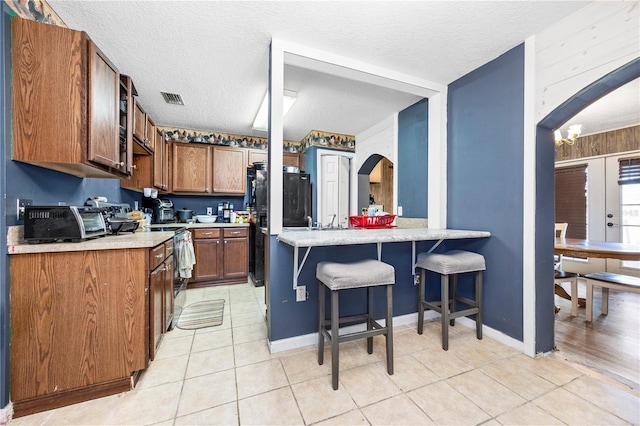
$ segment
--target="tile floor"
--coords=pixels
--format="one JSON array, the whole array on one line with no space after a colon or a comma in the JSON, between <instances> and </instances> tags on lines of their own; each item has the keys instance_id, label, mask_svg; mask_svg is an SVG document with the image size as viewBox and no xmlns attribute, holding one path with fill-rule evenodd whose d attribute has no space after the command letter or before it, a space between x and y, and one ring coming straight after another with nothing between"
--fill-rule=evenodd
<instances>
[{"instance_id":1,"label":"tile floor","mask_svg":"<svg viewBox=\"0 0 640 426\"><path fill-rule=\"evenodd\" d=\"M440 348L440 325L433 322L425 324L425 335L418 336L414 326L399 326L394 329L395 375L387 376L383 336L377 336L373 355L367 355L364 340L342 344L340 351L340 388L333 392L331 385L329 352L325 356L325 364L319 367L314 346L273 354L267 348L264 316L263 289L245 284L188 290L188 302L221 298L226 300L224 321L221 326L193 331L175 329L164 336L156 359L142 376L136 390L12 420L11 426L44 424L67 425L154 425L273 425L298 424L339 425L484 424L489 425L532 424L640 424L640 393L554 355L532 359L489 338L477 341L473 330L460 325L451 330L449 352Z\"/></svg>"}]
</instances>

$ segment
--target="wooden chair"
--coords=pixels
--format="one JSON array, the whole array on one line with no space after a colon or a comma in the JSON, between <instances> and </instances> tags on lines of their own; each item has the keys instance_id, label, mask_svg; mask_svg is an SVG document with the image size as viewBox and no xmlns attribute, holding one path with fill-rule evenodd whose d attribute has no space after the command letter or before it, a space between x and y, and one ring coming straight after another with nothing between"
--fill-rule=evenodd
<instances>
[{"instance_id":1,"label":"wooden chair","mask_svg":"<svg viewBox=\"0 0 640 426\"><path fill-rule=\"evenodd\" d=\"M563 255L554 255L554 274L555 294L566 299L571 300L571 316L577 316L578 302L578 296L577 279L580 274L564 271L562 268ZM567 223L555 223L555 237L565 239L568 225ZM560 284L563 282L570 282L571 288L571 295L568 294ZM555 310L556 314L560 309L556 306Z\"/></svg>"}]
</instances>

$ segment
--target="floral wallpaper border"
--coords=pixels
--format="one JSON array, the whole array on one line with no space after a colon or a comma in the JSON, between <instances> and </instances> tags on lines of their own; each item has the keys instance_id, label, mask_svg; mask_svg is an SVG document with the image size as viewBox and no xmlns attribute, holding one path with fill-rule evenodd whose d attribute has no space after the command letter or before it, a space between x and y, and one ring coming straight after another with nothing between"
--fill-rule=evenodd
<instances>
[{"instance_id":1,"label":"floral wallpaper border","mask_svg":"<svg viewBox=\"0 0 640 426\"><path fill-rule=\"evenodd\" d=\"M5 0L5 2L10 9L18 16L22 18L55 25L62 27L68 27L45 0Z\"/></svg>"},{"instance_id":2,"label":"floral wallpaper border","mask_svg":"<svg viewBox=\"0 0 640 426\"><path fill-rule=\"evenodd\" d=\"M188 143L196 143L258 149L266 150L268 145L267 138L239 135L203 130L185 129L173 127L161 126L156 127L165 134L165 140ZM311 146L319 146L336 149L355 151L355 137L353 136L313 130L301 142L289 141L284 141L284 151L292 153L302 153Z\"/></svg>"}]
</instances>

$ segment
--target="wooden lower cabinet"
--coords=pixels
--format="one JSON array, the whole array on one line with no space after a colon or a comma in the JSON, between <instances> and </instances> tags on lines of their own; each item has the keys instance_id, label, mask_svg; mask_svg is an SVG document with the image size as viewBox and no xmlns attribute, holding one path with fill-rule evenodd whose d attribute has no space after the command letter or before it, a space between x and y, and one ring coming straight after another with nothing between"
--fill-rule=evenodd
<instances>
[{"instance_id":1,"label":"wooden lower cabinet","mask_svg":"<svg viewBox=\"0 0 640 426\"><path fill-rule=\"evenodd\" d=\"M247 228L225 228L223 231L224 245L224 278L229 279L246 279L248 272L248 232Z\"/></svg>"},{"instance_id":2,"label":"wooden lower cabinet","mask_svg":"<svg viewBox=\"0 0 640 426\"><path fill-rule=\"evenodd\" d=\"M193 271L192 282L212 281L217 280L222 278L222 246L220 242L221 229L207 228L193 230L193 239L194 251L196 259L196 263Z\"/></svg>"},{"instance_id":3,"label":"wooden lower cabinet","mask_svg":"<svg viewBox=\"0 0 640 426\"><path fill-rule=\"evenodd\" d=\"M15 417L21 416L131 390L135 373L148 367L162 334L170 328L173 317L173 243L172 239L151 249L143 248L21 254L12 255L10 259L11 283L10 298L11 302L10 391Z\"/></svg>"},{"instance_id":4,"label":"wooden lower cabinet","mask_svg":"<svg viewBox=\"0 0 640 426\"><path fill-rule=\"evenodd\" d=\"M199 228L193 230L193 239L196 262L191 283L198 285L207 284L245 282L248 275L248 228L242 227L232 227L230 228Z\"/></svg>"},{"instance_id":5,"label":"wooden lower cabinet","mask_svg":"<svg viewBox=\"0 0 640 426\"><path fill-rule=\"evenodd\" d=\"M149 275L150 300L149 309L149 354L150 360L154 360L160 342L163 335L170 329L173 318L173 290L174 268L173 245L173 241L168 241L163 244L157 246L150 250L150 268L153 268Z\"/></svg>"},{"instance_id":6,"label":"wooden lower cabinet","mask_svg":"<svg viewBox=\"0 0 640 426\"><path fill-rule=\"evenodd\" d=\"M11 396L16 416L20 416L130 390L132 373L148 367L148 248L26 254L11 256Z\"/></svg>"}]
</instances>

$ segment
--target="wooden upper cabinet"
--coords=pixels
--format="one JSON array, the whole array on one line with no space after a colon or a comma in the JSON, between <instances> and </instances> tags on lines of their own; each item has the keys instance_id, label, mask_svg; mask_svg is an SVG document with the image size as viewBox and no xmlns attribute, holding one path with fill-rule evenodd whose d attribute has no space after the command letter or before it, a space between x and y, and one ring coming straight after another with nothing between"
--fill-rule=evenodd
<instances>
[{"instance_id":1,"label":"wooden upper cabinet","mask_svg":"<svg viewBox=\"0 0 640 426\"><path fill-rule=\"evenodd\" d=\"M119 166L121 162L119 142L118 104L119 94L119 72L95 46L84 32L14 17L11 24L12 38L12 159L84 177L126 177L129 165Z\"/></svg>"},{"instance_id":2,"label":"wooden upper cabinet","mask_svg":"<svg viewBox=\"0 0 640 426\"><path fill-rule=\"evenodd\" d=\"M115 167L122 172L126 172L126 157L120 160L119 139L119 108L120 90L119 73L115 67L90 39L88 43L89 75L88 81L89 89L89 119L88 160L111 167Z\"/></svg>"},{"instance_id":3,"label":"wooden upper cabinet","mask_svg":"<svg viewBox=\"0 0 640 426\"><path fill-rule=\"evenodd\" d=\"M240 194L244 195L246 190L246 152L242 149L220 146L213 146L213 192L224 194Z\"/></svg>"},{"instance_id":4,"label":"wooden upper cabinet","mask_svg":"<svg viewBox=\"0 0 640 426\"><path fill-rule=\"evenodd\" d=\"M133 126L133 136L136 141L143 146L150 152L152 152L154 148L155 134L155 124L149 115L145 113L145 112L136 100L134 103Z\"/></svg>"},{"instance_id":5,"label":"wooden upper cabinet","mask_svg":"<svg viewBox=\"0 0 640 426\"><path fill-rule=\"evenodd\" d=\"M168 190L169 186L169 146L165 140L162 132L156 131L155 134L155 138L153 160L153 186L162 190Z\"/></svg>"},{"instance_id":6,"label":"wooden upper cabinet","mask_svg":"<svg viewBox=\"0 0 640 426\"><path fill-rule=\"evenodd\" d=\"M211 193L211 188L212 176L211 172L212 160L212 147L207 145L198 144L176 143L172 143L172 186L173 192L198 193L202 193L206 194Z\"/></svg>"},{"instance_id":7,"label":"wooden upper cabinet","mask_svg":"<svg viewBox=\"0 0 640 426\"><path fill-rule=\"evenodd\" d=\"M265 150L248 149L248 165L251 166L255 163L258 162L267 162L268 160L268 152Z\"/></svg>"}]
</instances>

